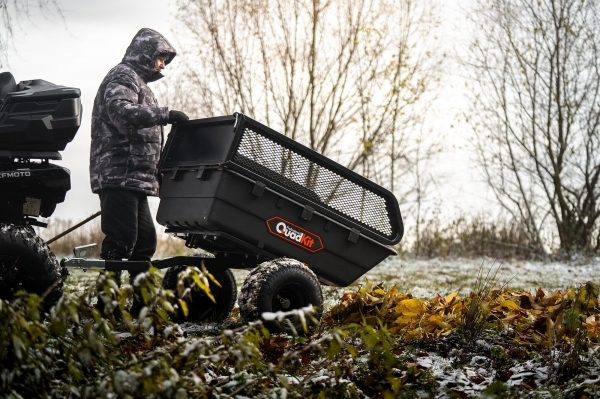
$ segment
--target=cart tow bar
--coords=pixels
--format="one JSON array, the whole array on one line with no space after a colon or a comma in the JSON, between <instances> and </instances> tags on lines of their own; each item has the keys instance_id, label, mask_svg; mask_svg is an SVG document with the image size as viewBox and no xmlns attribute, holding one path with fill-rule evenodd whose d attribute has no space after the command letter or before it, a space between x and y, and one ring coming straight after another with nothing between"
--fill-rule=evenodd
<instances>
[{"instance_id":1,"label":"cart tow bar","mask_svg":"<svg viewBox=\"0 0 600 399\"><path fill-rule=\"evenodd\" d=\"M132 272L143 272L147 271L151 265L158 269L165 269L171 267L183 265L201 267L205 262L209 263L217 260L214 258L206 258L199 256L178 256L161 259L157 259L150 261L109 260L97 259L90 259L86 257L87 251L97 248L98 244L94 243L73 248L74 257L70 258L63 258L60 263L62 267L67 268L90 270L98 270L115 271L126 270Z\"/></svg>"}]
</instances>

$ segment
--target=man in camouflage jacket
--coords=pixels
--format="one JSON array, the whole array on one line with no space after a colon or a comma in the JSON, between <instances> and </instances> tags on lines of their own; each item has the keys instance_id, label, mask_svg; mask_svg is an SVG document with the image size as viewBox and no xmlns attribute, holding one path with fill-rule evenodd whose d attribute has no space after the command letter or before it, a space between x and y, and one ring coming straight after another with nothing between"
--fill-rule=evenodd
<instances>
[{"instance_id":1,"label":"man in camouflage jacket","mask_svg":"<svg viewBox=\"0 0 600 399\"><path fill-rule=\"evenodd\" d=\"M122 62L109 71L100 86L95 99L92 114L90 173L92 191L99 194L101 205L101 228L106 237L102 243L101 258L108 260L151 260L156 248L156 232L146 196L157 196L159 187L157 167L163 141L163 125L187 121L188 117L181 111L170 111L164 107L159 107L154 95L147 84L163 77L161 71L176 56L176 51L162 35L150 29L144 28L137 33L127 49Z\"/></svg>"}]
</instances>

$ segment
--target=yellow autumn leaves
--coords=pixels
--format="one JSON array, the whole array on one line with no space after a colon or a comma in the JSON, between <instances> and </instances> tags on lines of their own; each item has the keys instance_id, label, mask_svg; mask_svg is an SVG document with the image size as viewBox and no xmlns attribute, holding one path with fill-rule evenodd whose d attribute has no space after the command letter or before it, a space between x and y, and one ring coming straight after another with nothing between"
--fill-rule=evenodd
<instances>
[{"instance_id":1,"label":"yellow autumn leaves","mask_svg":"<svg viewBox=\"0 0 600 399\"><path fill-rule=\"evenodd\" d=\"M360 287L356 292L347 292L331 310L324 321L332 326L349 323L366 323L375 326L379 320L386 324L389 332L409 340L420 338L433 338L448 335L458 329L464 321L469 309L477 306L477 312L485 328L500 330L510 329L516 343L526 346L552 347L559 340L572 338L576 332L584 331L590 340L600 341L600 306L598 300L598 284L589 282L579 287L556 291L549 294L540 289L533 293L508 289L493 289L486 292L475 292L463 298L456 291L448 295L425 299L414 298L411 294L399 293L394 286L387 290L368 281L365 285Z\"/></svg>"}]
</instances>

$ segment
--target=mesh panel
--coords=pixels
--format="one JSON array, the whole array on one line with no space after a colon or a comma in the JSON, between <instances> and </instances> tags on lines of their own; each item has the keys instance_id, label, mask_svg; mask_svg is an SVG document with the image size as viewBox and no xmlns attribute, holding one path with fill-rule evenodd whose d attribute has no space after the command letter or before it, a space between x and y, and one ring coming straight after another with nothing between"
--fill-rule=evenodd
<instances>
[{"instance_id":1,"label":"mesh panel","mask_svg":"<svg viewBox=\"0 0 600 399\"><path fill-rule=\"evenodd\" d=\"M360 222L389 237L393 233L386 205L385 199L369 190L348 180L326 168L311 161L301 155L274 142L250 129L246 128L236 154L233 161L278 184L287 187L292 191L313 201L327 206L344 215Z\"/></svg>"}]
</instances>

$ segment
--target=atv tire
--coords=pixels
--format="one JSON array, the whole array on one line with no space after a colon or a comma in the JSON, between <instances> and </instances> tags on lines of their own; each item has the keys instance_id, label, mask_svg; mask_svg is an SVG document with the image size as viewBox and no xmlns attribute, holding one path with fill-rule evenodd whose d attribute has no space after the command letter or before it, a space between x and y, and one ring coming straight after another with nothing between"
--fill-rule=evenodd
<instances>
[{"instance_id":1,"label":"atv tire","mask_svg":"<svg viewBox=\"0 0 600 399\"><path fill-rule=\"evenodd\" d=\"M317 320L321 319L323 304L323 297L321 287L315 274L301 262L293 259L282 258L266 262L253 269L243 283L238 301L242 320L246 323L261 319L263 313L270 312L288 311L305 307L311 305L316 309L312 316ZM265 325L270 331L302 332L302 322L296 317L290 317L281 322L265 320Z\"/></svg>"},{"instance_id":2,"label":"atv tire","mask_svg":"<svg viewBox=\"0 0 600 399\"><path fill-rule=\"evenodd\" d=\"M32 227L7 224L0 224L0 299L11 300L18 291L22 290L42 296L45 311L49 310L62 296L63 282L63 276L58 261L47 245L35 232Z\"/></svg>"},{"instance_id":3,"label":"atv tire","mask_svg":"<svg viewBox=\"0 0 600 399\"><path fill-rule=\"evenodd\" d=\"M191 298L177 298L182 299L186 302L188 309L188 315L186 317L177 302L173 304L176 309L176 313L171 315L171 319L177 323L181 323L187 321L195 322L210 321L221 321L229 315L235 305L237 298L237 286L234 275L230 269L215 271L210 272L221 285L219 288L214 282L209 281L209 288L217 303L215 303L190 281L192 287ZM188 266L176 266L167 269L162 283L163 288L175 291L177 296L177 286L179 274L186 270Z\"/></svg>"}]
</instances>

